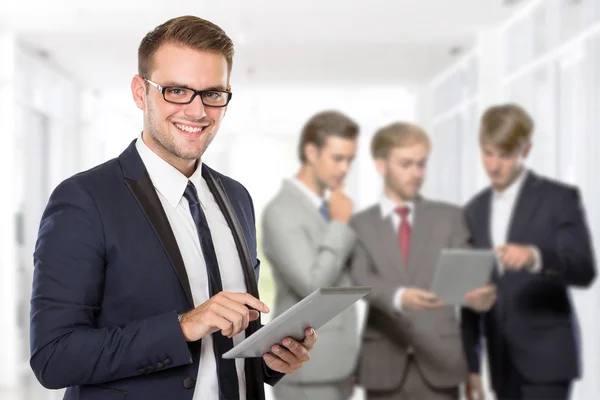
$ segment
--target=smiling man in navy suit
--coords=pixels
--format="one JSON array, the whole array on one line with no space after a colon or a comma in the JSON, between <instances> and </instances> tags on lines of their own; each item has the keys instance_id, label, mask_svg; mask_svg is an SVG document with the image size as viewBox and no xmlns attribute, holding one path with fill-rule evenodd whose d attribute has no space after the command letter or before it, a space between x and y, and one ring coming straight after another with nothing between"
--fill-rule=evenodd
<instances>
[{"instance_id":1,"label":"smiling man in navy suit","mask_svg":"<svg viewBox=\"0 0 600 400\"><path fill-rule=\"evenodd\" d=\"M118 158L67 179L55 189L43 215L34 256L35 268L31 306L31 366L40 382L47 388L67 388L65 400L264 399L264 382L274 384L286 373L292 373L305 362L317 338L310 328L302 343L286 337L261 359L224 360L222 354L260 328L260 313L270 311L258 298L257 284L259 268L256 252L255 218L251 197L241 184L203 165L201 157L216 134L232 95L229 83L234 44L221 28L203 19L189 16L171 19L147 34L138 48L139 73L130 84L135 103L144 113L144 131Z\"/></svg>"}]
</instances>

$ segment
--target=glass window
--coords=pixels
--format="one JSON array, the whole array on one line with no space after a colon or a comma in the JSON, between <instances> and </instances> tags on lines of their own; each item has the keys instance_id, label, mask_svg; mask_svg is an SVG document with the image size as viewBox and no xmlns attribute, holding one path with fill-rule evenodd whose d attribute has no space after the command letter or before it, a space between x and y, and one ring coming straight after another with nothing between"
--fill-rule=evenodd
<instances>
[{"instance_id":1,"label":"glass window","mask_svg":"<svg viewBox=\"0 0 600 400\"><path fill-rule=\"evenodd\" d=\"M583 31L587 27L591 25L594 21L594 7L600 4L598 1L592 0L580 0L576 1L570 0L559 0L559 38L561 42L567 41Z\"/></svg>"},{"instance_id":2,"label":"glass window","mask_svg":"<svg viewBox=\"0 0 600 400\"><path fill-rule=\"evenodd\" d=\"M556 93L557 89L555 67L555 63L551 63L523 76L509 84L505 91L505 95L507 100L518 104L525 108L535 121L536 125L533 140L533 148L529 158L528 163L541 173L550 176L555 177L557 173L556 157L557 153L557 132Z\"/></svg>"},{"instance_id":3,"label":"glass window","mask_svg":"<svg viewBox=\"0 0 600 400\"><path fill-rule=\"evenodd\" d=\"M434 126L432 135L434 144L432 156L434 162L433 169L437 175L436 190L435 196L445 201L457 204L461 204L461 183L459 178L461 169L460 157L463 122L460 113L445 119Z\"/></svg>"}]
</instances>

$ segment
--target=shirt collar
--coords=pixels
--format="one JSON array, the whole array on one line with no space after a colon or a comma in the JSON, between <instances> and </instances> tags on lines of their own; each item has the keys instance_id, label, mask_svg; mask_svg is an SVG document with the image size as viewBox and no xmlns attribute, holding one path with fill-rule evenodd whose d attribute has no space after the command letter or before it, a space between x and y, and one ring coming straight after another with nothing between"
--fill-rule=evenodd
<instances>
[{"instance_id":1,"label":"shirt collar","mask_svg":"<svg viewBox=\"0 0 600 400\"><path fill-rule=\"evenodd\" d=\"M307 187L305 184L295 177L289 179L291 183L295 185L310 201L317 209L320 208L323 202L327 198L327 194L322 198L320 197Z\"/></svg>"},{"instance_id":2,"label":"shirt collar","mask_svg":"<svg viewBox=\"0 0 600 400\"><path fill-rule=\"evenodd\" d=\"M380 211L382 219L384 219L391 215L393 215L398 206L395 202L385 195L383 195L380 200ZM411 214L414 209L414 201L405 201L403 206L408 207L411 212Z\"/></svg>"},{"instance_id":3,"label":"shirt collar","mask_svg":"<svg viewBox=\"0 0 600 400\"><path fill-rule=\"evenodd\" d=\"M508 198L513 198L517 196L521 189L528 174L528 170L524 169L520 174L515 181L510 184L506 189L500 192L493 190L495 199L499 199Z\"/></svg>"},{"instance_id":4,"label":"shirt collar","mask_svg":"<svg viewBox=\"0 0 600 400\"><path fill-rule=\"evenodd\" d=\"M203 201L203 180L201 174L202 164L200 161L195 171L189 179L183 174L151 150L145 143L140 135L136 142L136 148L156 189L173 207L177 207L183 195L189 181L193 182L197 189L200 203L205 204Z\"/></svg>"}]
</instances>

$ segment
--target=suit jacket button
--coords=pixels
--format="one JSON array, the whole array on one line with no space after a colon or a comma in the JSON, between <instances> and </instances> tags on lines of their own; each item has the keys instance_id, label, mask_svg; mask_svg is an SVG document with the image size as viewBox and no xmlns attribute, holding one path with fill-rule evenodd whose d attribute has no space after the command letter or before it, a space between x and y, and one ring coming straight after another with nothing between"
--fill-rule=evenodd
<instances>
[{"instance_id":1,"label":"suit jacket button","mask_svg":"<svg viewBox=\"0 0 600 400\"><path fill-rule=\"evenodd\" d=\"M164 361L164 365L168 365L167 366L172 364L172 360L170 359L165 359Z\"/></svg>"},{"instance_id":2,"label":"suit jacket button","mask_svg":"<svg viewBox=\"0 0 600 400\"><path fill-rule=\"evenodd\" d=\"M156 369L160 369L164 368L164 364L160 362L159 361L156 365Z\"/></svg>"},{"instance_id":3,"label":"suit jacket button","mask_svg":"<svg viewBox=\"0 0 600 400\"><path fill-rule=\"evenodd\" d=\"M184 379L183 384L184 388L186 389L190 389L194 388L195 384L195 380L193 378L189 377L188 377Z\"/></svg>"},{"instance_id":4,"label":"suit jacket button","mask_svg":"<svg viewBox=\"0 0 600 400\"><path fill-rule=\"evenodd\" d=\"M149 366L147 367L146 368L146 372L149 373L155 372L155 368L153 366Z\"/></svg>"},{"instance_id":5,"label":"suit jacket button","mask_svg":"<svg viewBox=\"0 0 600 400\"><path fill-rule=\"evenodd\" d=\"M136 371L140 374L144 374L146 372L145 368L141 368Z\"/></svg>"}]
</instances>

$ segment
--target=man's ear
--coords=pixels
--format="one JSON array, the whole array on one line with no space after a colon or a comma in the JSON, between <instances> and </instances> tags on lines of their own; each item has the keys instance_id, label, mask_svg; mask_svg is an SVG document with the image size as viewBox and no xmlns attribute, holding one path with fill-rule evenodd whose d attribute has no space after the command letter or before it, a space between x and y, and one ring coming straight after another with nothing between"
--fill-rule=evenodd
<instances>
[{"instance_id":1,"label":"man's ear","mask_svg":"<svg viewBox=\"0 0 600 400\"><path fill-rule=\"evenodd\" d=\"M530 142L528 142L524 147L521 153L523 159L526 159L528 156L532 148L532 143Z\"/></svg>"},{"instance_id":2,"label":"man's ear","mask_svg":"<svg viewBox=\"0 0 600 400\"><path fill-rule=\"evenodd\" d=\"M135 75L132 80L131 85L132 96L137 107L142 110L145 110L146 98L147 92L147 88L146 83L141 76Z\"/></svg>"},{"instance_id":3,"label":"man's ear","mask_svg":"<svg viewBox=\"0 0 600 400\"><path fill-rule=\"evenodd\" d=\"M226 106L223 112L223 118L226 114L228 109L228 105L227 108ZM230 92L231 92L231 86L229 86L231 85L227 86L226 90Z\"/></svg>"},{"instance_id":4,"label":"man's ear","mask_svg":"<svg viewBox=\"0 0 600 400\"><path fill-rule=\"evenodd\" d=\"M315 162L317 158L319 153L319 149L317 147L314 143L307 143L304 147L304 152L306 160L310 163L314 163Z\"/></svg>"}]
</instances>

